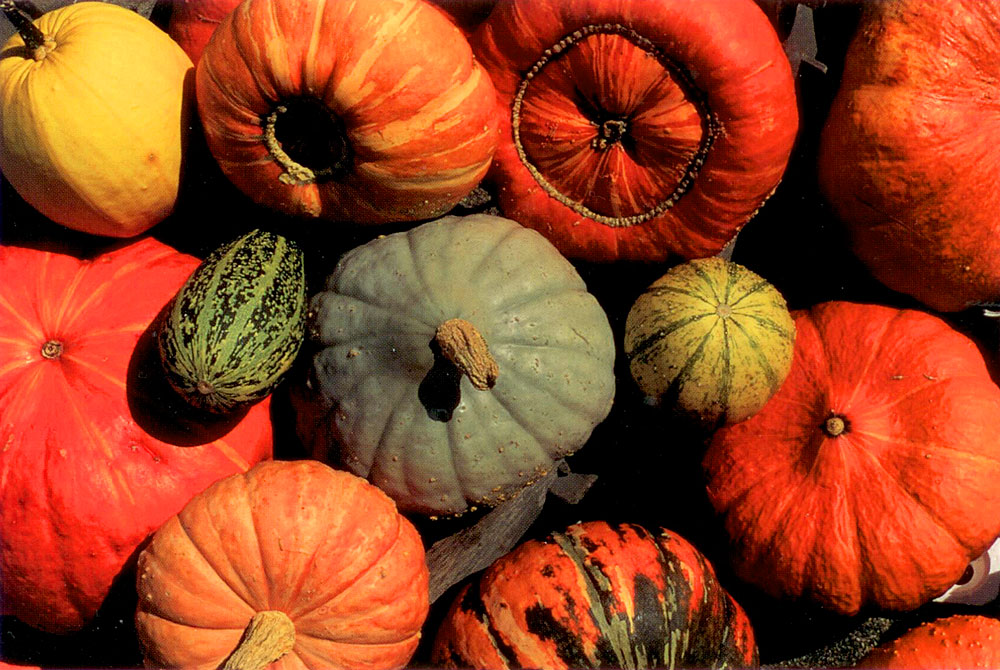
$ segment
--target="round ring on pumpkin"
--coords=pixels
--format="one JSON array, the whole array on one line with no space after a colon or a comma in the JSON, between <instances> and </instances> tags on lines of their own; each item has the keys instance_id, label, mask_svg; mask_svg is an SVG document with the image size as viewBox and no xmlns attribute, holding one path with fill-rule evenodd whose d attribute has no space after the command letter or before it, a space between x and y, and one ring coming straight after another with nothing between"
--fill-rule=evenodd
<instances>
[{"instance_id":1,"label":"round ring on pumpkin","mask_svg":"<svg viewBox=\"0 0 1000 670\"><path fill-rule=\"evenodd\" d=\"M569 3L558 0L515 0L500 4L472 36L474 50L489 72L507 111L490 178L499 185L499 201L505 215L544 233L565 255L588 260L662 260L673 254L689 258L717 254L776 188L783 173L797 132L797 109L792 72L771 24L752 0L717 0L695 3L677 0L633 0L615 4L593 0Z\"/></svg>"}]
</instances>

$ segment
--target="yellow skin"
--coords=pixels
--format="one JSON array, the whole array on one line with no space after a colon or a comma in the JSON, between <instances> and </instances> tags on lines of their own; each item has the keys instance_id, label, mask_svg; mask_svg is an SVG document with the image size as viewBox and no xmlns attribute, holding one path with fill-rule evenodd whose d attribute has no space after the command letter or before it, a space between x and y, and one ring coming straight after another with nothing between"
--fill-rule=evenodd
<instances>
[{"instance_id":1,"label":"yellow skin","mask_svg":"<svg viewBox=\"0 0 1000 670\"><path fill-rule=\"evenodd\" d=\"M135 12L103 2L80 2L48 12L34 22L46 38L43 48L27 49L21 35L13 35L0 54L0 170L22 197L47 218L75 230L115 237L130 237L142 233L166 217L176 203L193 99L193 66L187 55L166 33Z\"/></svg>"}]
</instances>

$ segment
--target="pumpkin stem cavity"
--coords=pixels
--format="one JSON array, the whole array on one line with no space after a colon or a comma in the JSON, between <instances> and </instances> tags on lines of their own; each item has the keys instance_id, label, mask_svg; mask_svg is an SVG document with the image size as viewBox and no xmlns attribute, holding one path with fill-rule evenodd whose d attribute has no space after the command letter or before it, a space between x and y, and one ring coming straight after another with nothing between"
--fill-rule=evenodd
<instances>
[{"instance_id":1,"label":"pumpkin stem cavity","mask_svg":"<svg viewBox=\"0 0 1000 670\"><path fill-rule=\"evenodd\" d=\"M604 120L599 126L599 135L592 140L591 145L595 151L605 151L614 145L621 142L627 133L628 126L626 120L622 118L610 118Z\"/></svg>"},{"instance_id":2,"label":"pumpkin stem cavity","mask_svg":"<svg viewBox=\"0 0 1000 670\"><path fill-rule=\"evenodd\" d=\"M822 429L828 437L835 438L849 431L849 425L845 417L834 414L827 418L823 425Z\"/></svg>"},{"instance_id":3,"label":"pumpkin stem cavity","mask_svg":"<svg viewBox=\"0 0 1000 670\"><path fill-rule=\"evenodd\" d=\"M295 627L288 615L283 612L275 610L265 610L254 615L244 632L239 645L224 663L223 670L262 670L292 650L295 643Z\"/></svg>"},{"instance_id":4,"label":"pumpkin stem cavity","mask_svg":"<svg viewBox=\"0 0 1000 670\"><path fill-rule=\"evenodd\" d=\"M23 40L32 57L36 61L41 61L55 45L54 41L48 38L44 34L34 23L30 15L16 5L14 0L0 0L0 9L16 29Z\"/></svg>"},{"instance_id":5,"label":"pumpkin stem cavity","mask_svg":"<svg viewBox=\"0 0 1000 670\"><path fill-rule=\"evenodd\" d=\"M351 165L352 154L343 122L322 102L314 98L302 97L284 101L274 107L270 114L262 118L264 142L273 159L283 167L284 173L278 178L283 184L302 185L332 180L346 173Z\"/></svg>"},{"instance_id":6,"label":"pumpkin stem cavity","mask_svg":"<svg viewBox=\"0 0 1000 670\"><path fill-rule=\"evenodd\" d=\"M41 354L44 358L52 360L57 359L60 357L63 351L63 344L56 340L49 340L44 343L41 349Z\"/></svg>"},{"instance_id":7,"label":"pumpkin stem cavity","mask_svg":"<svg viewBox=\"0 0 1000 670\"><path fill-rule=\"evenodd\" d=\"M439 348L442 356L468 377L475 389L488 390L495 385L499 372L498 366L488 349L486 341L474 325L464 319L454 318L446 321L436 328L435 341Z\"/></svg>"}]
</instances>

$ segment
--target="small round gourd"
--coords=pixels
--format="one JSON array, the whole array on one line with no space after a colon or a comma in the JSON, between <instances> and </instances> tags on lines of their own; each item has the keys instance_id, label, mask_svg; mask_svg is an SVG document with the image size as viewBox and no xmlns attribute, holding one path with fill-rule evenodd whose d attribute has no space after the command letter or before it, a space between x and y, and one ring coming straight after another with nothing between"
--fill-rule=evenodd
<instances>
[{"instance_id":1,"label":"small round gourd","mask_svg":"<svg viewBox=\"0 0 1000 670\"><path fill-rule=\"evenodd\" d=\"M635 302L626 319L624 348L634 380L646 396L659 399L662 405L696 417L711 425L740 422L757 412L780 387L791 367L796 329L783 297L769 282L743 266L718 257L682 262L651 285Z\"/></svg>"},{"instance_id":2,"label":"small round gourd","mask_svg":"<svg viewBox=\"0 0 1000 670\"><path fill-rule=\"evenodd\" d=\"M345 254L311 304L310 337L320 348L313 359L310 381L295 394L299 435L317 458L332 460L381 486L405 510L431 514L461 513L470 505L499 503L547 473L558 459L581 447L609 412L614 393L614 342L606 314L572 265L541 234L498 216L447 217L374 240Z\"/></svg>"}]
</instances>

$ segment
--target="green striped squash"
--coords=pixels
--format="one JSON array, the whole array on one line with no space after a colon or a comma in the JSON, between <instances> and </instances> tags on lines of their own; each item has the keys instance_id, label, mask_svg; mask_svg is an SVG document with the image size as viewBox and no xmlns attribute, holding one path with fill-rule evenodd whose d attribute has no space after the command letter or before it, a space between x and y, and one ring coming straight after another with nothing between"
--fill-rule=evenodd
<instances>
[{"instance_id":1,"label":"green striped squash","mask_svg":"<svg viewBox=\"0 0 1000 670\"><path fill-rule=\"evenodd\" d=\"M274 233L254 230L212 252L192 274L168 307L158 334L158 346L165 373L172 387L194 406L216 413L225 413L263 398L271 392L292 364L303 342L305 331L306 289L303 253L294 242Z\"/></svg>"},{"instance_id":2,"label":"green striped squash","mask_svg":"<svg viewBox=\"0 0 1000 670\"><path fill-rule=\"evenodd\" d=\"M710 426L740 422L758 412L782 384L791 366L795 329L784 298L769 282L743 266L718 257L694 260L675 266L638 297L626 319L624 347L632 375L642 392L665 406L696 417Z\"/></svg>"}]
</instances>

